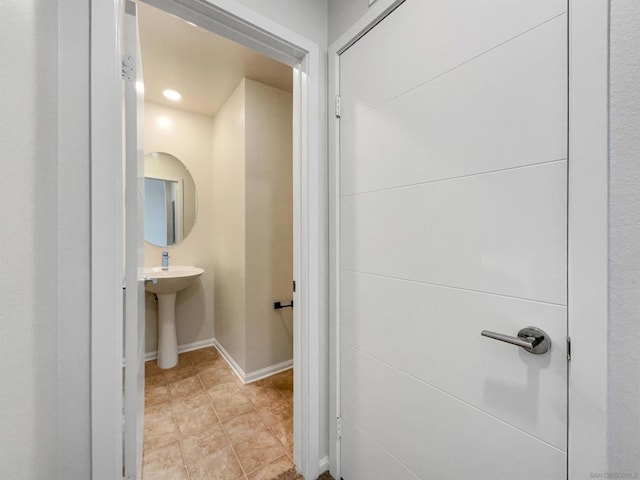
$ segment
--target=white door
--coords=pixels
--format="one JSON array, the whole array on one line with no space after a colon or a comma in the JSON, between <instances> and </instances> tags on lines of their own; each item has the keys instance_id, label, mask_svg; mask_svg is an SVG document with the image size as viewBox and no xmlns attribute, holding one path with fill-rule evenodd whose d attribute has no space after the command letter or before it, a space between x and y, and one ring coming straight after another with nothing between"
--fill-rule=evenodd
<instances>
[{"instance_id":1,"label":"white door","mask_svg":"<svg viewBox=\"0 0 640 480\"><path fill-rule=\"evenodd\" d=\"M341 123L340 128L340 304L341 474L344 480L393 479L559 480L567 477L567 126L567 0L407 0L340 56ZM543 330L553 344L546 354L532 354L524 348L481 336L483 329L512 336L530 325Z\"/></svg>"},{"instance_id":2,"label":"white door","mask_svg":"<svg viewBox=\"0 0 640 480\"><path fill-rule=\"evenodd\" d=\"M145 314L143 269L144 261L144 173L142 133L143 91L141 62L135 2L126 1L125 9L123 75L124 80L125 136L125 272L126 276L124 346L125 357L124 388L124 477L141 479L144 406L144 338Z\"/></svg>"}]
</instances>

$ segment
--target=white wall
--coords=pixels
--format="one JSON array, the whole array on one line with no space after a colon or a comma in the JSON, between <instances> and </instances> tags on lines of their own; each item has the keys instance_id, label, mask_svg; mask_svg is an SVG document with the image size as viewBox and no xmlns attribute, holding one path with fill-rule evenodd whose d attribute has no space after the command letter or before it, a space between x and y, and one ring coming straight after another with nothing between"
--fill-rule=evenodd
<instances>
[{"instance_id":1,"label":"white wall","mask_svg":"<svg viewBox=\"0 0 640 480\"><path fill-rule=\"evenodd\" d=\"M200 341L210 340L214 337L213 277L214 279L212 237L212 164L213 154L212 137L214 118L192 113L150 102L145 102L144 123L144 136L145 154L155 152L163 152L171 154L180 160L190 172L195 182L198 209L195 223L190 233L180 243L166 247L157 247L145 241L145 266L160 266L162 251L169 251L171 265L194 265L202 268L206 271L193 285L178 293L176 300L176 313L178 344L182 345ZM146 294L146 351L151 352L157 350L157 303L152 294ZM168 122L157 122L160 117L169 118Z\"/></svg>"},{"instance_id":2,"label":"white wall","mask_svg":"<svg viewBox=\"0 0 640 480\"><path fill-rule=\"evenodd\" d=\"M0 477L34 480L57 474L58 470L58 361L58 186L58 2L1 2L0 9L3 25L0 31L0 106L0 156L2 172L0 176L0 249L1 253L0 272L0 384Z\"/></svg>"},{"instance_id":3,"label":"white wall","mask_svg":"<svg viewBox=\"0 0 640 480\"><path fill-rule=\"evenodd\" d=\"M640 336L640 27L640 3L636 0L619 0L611 2L610 30L611 34L610 83L610 273L609 364L609 471L640 473L640 350L637 345L637 340Z\"/></svg>"},{"instance_id":4,"label":"white wall","mask_svg":"<svg viewBox=\"0 0 640 480\"><path fill-rule=\"evenodd\" d=\"M236 0L240 3L287 28L311 40L316 43L322 48L326 50L327 42L327 0Z\"/></svg>"},{"instance_id":5,"label":"white wall","mask_svg":"<svg viewBox=\"0 0 640 480\"><path fill-rule=\"evenodd\" d=\"M213 207L211 221L213 226L212 243L214 251L216 339L244 370L246 366L245 359L246 346L245 337L246 279L245 256L246 245L245 240L245 120L245 89L243 80L215 117L213 131L213 168L212 175Z\"/></svg>"},{"instance_id":6,"label":"white wall","mask_svg":"<svg viewBox=\"0 0 640 480\"><path fill-rule=\"evenodd\" d=\"M293 318L291 309L273 310L273 303L278 300L287 305L292 298L293 262L293 218L292 97L290 93L250 80L245 80L245 88L246 242L246 344L246 372L252 372L293 359Z\"/></svg>"},{"instance_id":7,"label":"white wall","mask_svg":"<svg viewBox=\"0 0 640 480\"><path fill-rule=\"evenodd\" d=\"M58 431L59 479L89 479L91 466L90 443L90 315L90 164L89 75L61 76L59 84L58 115L59 146L58 163L58 337ZM58 67L61 72L87 71L89 66L89 4L84 0L59 2L59 29L60 33Z\"/></svg>"},{"instance_id":8,"label":"white wall","mask_svg":"<svg viewBox=\"0 0 640 480\"><path fill-rule=\"evenodd\" d=\"M327 28L328 34L328 45L330 45L336 40L367 12L369 7L368 0L328 0L328 24Z\"/></svg>"}]
</instances>

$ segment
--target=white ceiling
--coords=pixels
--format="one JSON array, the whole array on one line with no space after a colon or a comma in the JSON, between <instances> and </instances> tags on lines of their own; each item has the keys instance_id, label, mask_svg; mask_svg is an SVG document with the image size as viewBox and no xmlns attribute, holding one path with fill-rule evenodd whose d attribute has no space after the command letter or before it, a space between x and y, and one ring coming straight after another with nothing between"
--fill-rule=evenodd
<instances>
[{"instance_id":1,"label":"white ceiling","mask_svg":"<svg viewBox=\"0 0 640 480\"><path fill-rule=\"evenodd\" d=\"M205 115L214 116L244 77L287 91L292 93L292 68L206 30L193 26L178 18L138 1L140 39L146 100ZM161 94L164 89L174 89L182 94L182 100L175 102L167 99Z\"/></svg>"}]
</instances>

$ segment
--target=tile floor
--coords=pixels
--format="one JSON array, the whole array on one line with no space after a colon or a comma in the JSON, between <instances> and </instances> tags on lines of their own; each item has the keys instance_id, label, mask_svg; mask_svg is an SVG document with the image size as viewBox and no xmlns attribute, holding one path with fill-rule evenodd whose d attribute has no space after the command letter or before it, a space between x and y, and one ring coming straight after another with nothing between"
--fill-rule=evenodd
<instances>
[{"instance_id":1,"label":"tile floor","mask_svg":"<svg viewBox=\"0 0 640 480\"><path fill-rule=\"evenodd\" d=\"M270 480L293 466L293 376L292 369L248 385L243 385L214 348L206 348L180 355L178 365L170 370L160 370L154 361L146 362L143 480Z\"/></svg>"}]
</instances>

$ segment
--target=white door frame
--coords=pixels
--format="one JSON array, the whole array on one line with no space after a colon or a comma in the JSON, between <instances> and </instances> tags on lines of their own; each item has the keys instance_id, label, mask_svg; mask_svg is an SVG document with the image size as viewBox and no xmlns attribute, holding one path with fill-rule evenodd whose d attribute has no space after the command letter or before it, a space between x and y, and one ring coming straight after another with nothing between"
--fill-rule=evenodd
<instances>
[{"instance_id":1,"label":"white door frame","mask_svg":"<svg viewBox=\"0 0 640 480\"><path fill-rule=\"evenodd\" d=\"M149 0L152 4L294 67L294 130L293 135L294 163L294 275L298 285L294 325L294 460L299 471L308 479L316 478L320 472L320 395L323 389L320 383L320 332L323 297L322 276L325 254L323 212L328 193L322 183L324 122L322 101L325 78L322 74L321 48L316 44L232 0ZM123 211L122 178L122 108L121 51L123 0L91 2L91 59L90 63L91 107L91 403L92 480L113 480L122 476L122 323L123 233L121 216Z\"/></svg>"},{"instance_id":2,"label":"white door frame","mask_svg":"<svg viewBox=\"0 0 640 480\"><path fill-rule=\"evenodd\" d=\"M568 478L572 480L587 478L593 473L607 472L607 345L608 267L608 0L567 0L569 11L569 117L568 254L568 333L572 340L568 395L569 421L568 444ZM339 121L333 114L333 101L339 92L339 55L405 0L377 0L360 20L329 46L328 56L329 142L330 285L330 418L340 417L340 362L339 267L340 150ZM330 467L334 478L340 478L340 445L335 422L330 423Z\"/></svg>"}]
</instances>

